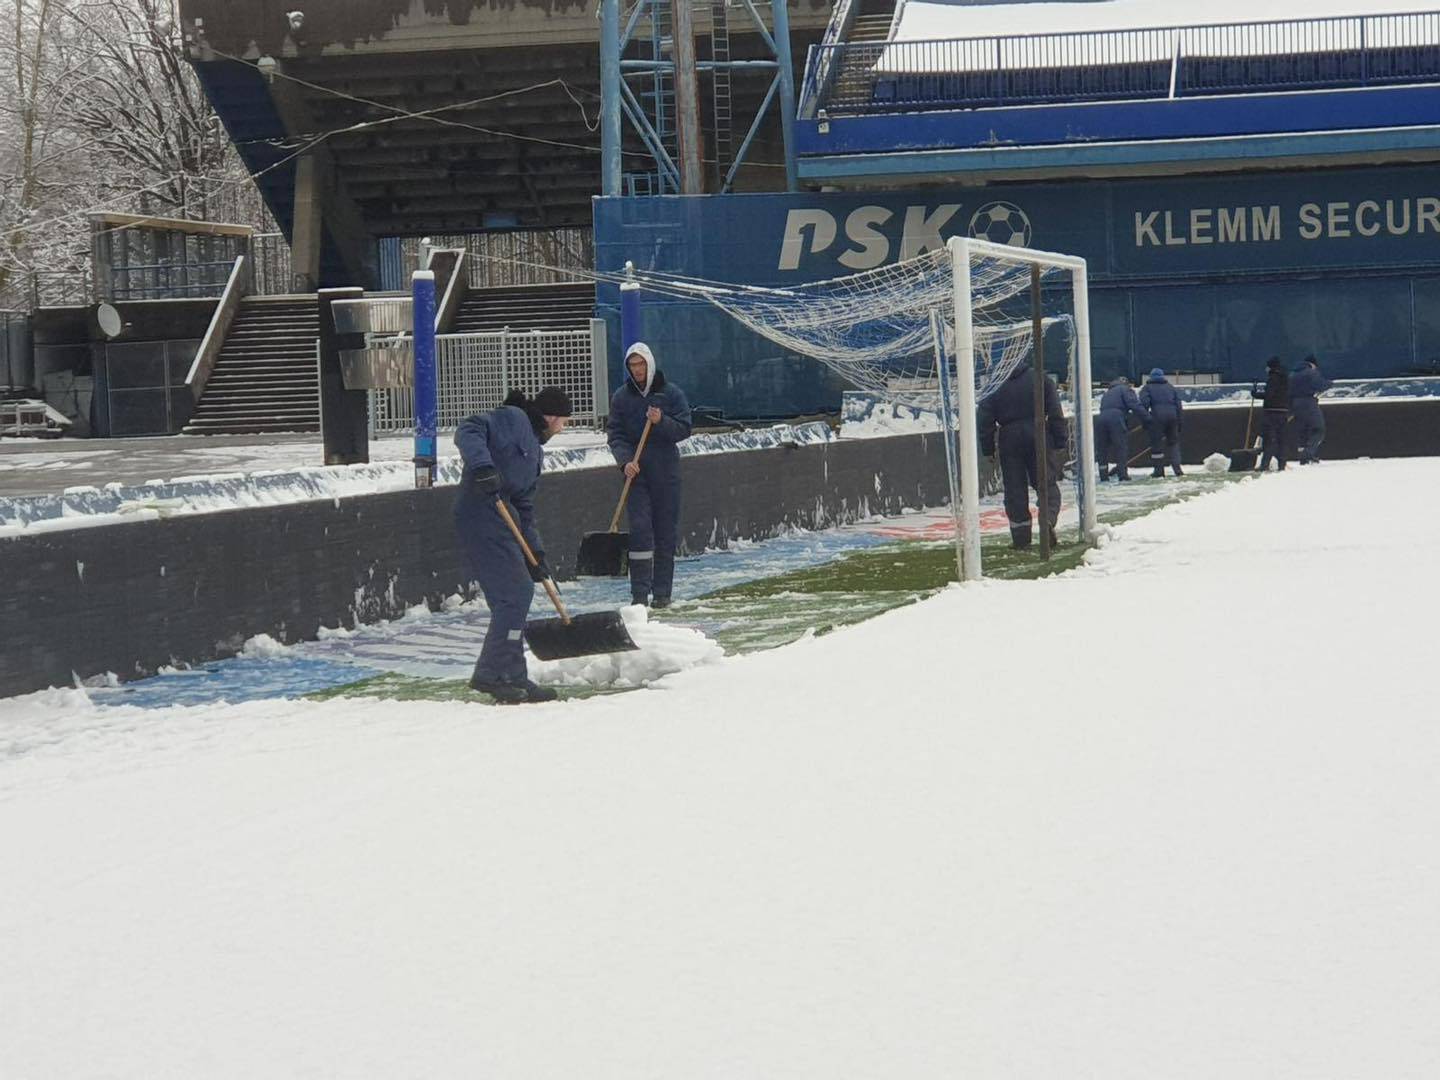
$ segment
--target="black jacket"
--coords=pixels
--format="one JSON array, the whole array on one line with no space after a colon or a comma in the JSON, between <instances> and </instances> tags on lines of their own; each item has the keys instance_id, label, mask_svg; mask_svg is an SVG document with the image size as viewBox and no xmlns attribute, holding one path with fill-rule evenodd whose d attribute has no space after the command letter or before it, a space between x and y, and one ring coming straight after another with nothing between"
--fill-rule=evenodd
<instances>
[{"instance_id":1,"label":"black jacket","mask_svg":"<svg viewBox=\"0 0 1440 1080\"><path fill-rule=\"evenodd\" d=\"M1276 368L1269 371L1264 391L1257 392L1252 389L1252 394L1263 398L1263 409L1269 411L1289 412L1289 376L1284 370Z\"/></svg>"},{"instance_id":2,"label":"black jacket","mask_svg":"<svg viewBox=\"0 0 1440 1080\"><path fill-rule=\"evenodd\" d=\"M1033 430L1034 410L1034 372L1031 366L1023 365L1016 368L980 405L977 411L977 424L980 447L984 455L994 454L997 426L1002 428L1012 424L1025 424ZM1068 430L1055 384L1047 377L1044 382L1044 405L1048 444L1051 449L1064 449L1068 443Z\"/></svg>"}]
</instances>

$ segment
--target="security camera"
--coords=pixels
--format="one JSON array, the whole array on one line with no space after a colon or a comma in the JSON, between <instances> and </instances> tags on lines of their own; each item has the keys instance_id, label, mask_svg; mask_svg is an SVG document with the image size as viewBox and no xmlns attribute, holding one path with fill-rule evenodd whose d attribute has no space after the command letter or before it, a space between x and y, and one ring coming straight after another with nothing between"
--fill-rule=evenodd
<instances>
[{"instance_id":1,"label":"security camera","mask_svg":"<svg viewBox=\"0 0 1440 1080\"><path fill-rule=\"evenodd\" d=\"M298 31L302 29L305 19L305 13L301 10L293 10L286 13L286 17L291 31Z\"/></svg>"}]
</instances>

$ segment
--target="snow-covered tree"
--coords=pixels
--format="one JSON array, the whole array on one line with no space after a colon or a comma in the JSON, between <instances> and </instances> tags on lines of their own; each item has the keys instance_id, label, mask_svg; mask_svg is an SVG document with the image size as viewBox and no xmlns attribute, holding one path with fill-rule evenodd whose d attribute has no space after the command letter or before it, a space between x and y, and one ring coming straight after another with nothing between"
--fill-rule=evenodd
<instances>
[{"instance_id":1,"label":"snow-covered tree","mask_svg":"<svg viewBox=\"0 0 1440 1080\"><path fill-rule=\"evenodd\" d=\"M270 219L181 50L177 0L0 0L0 72L13 72L0 96L0 307L26 306L36 300L78 302L85 298L90 249L88 212L99 210L212 220L242 215L242 223L266 226Z\"/></svg>"}]
</instances>

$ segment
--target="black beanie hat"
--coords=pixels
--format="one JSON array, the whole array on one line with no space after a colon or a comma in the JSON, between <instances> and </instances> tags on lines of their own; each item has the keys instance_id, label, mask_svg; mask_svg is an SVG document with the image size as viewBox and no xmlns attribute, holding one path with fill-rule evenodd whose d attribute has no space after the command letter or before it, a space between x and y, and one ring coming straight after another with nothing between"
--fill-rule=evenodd
<instances>
[{"instance_id":1,"label":"black beanie hat","mask_svg":"<svg viewBox=\"0 0 1440 1080\"><path fill-rule=\"evenodd\" d=\"M570 398L561 388L553 386L548 386L539 391L534 400L534 405L541 414L546 416L567 417L572 415L573 410Z\"/></svg>"}]
</instances>

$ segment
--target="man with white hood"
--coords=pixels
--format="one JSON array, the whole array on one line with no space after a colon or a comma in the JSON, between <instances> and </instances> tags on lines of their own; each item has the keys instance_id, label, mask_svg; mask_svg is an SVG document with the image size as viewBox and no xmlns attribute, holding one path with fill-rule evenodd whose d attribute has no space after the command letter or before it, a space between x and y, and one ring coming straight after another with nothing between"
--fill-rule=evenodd
<instances>
[{"instance_id":1,"label":"man with white hood","mask_svg":"<svg viewBox=\"0 0 1440 1080\"><path fill-rule=\"evenodd\" d=\"M664 609L671 601L678 530L681 488L678 444L691 436L691 409L683 390L665 379L648 344L636 342L626 350L626 380L612 397L607 428L608 444L616 461L633 481L627 504L629 524L629 570L633 602ZM652 426L639 464L633 461L648 419Z\"/></svg>"}]
</instances>

